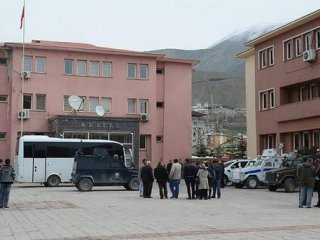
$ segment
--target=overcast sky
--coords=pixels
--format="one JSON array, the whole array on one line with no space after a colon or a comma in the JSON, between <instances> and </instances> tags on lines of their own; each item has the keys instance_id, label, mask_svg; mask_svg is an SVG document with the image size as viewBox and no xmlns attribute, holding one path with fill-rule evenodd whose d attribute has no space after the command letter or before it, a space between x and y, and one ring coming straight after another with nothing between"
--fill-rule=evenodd
<instances>
[{"instance_id":1,"label":"overcast sky","mask_svg":"<svg viewBox=\"0 0 320 240\"><path fill-rule=\"evenodd\" d=\"M192 49L206 48L226 36L249 28L253 26L263 26L289 22L303 16L320 8L320 0L192 0L26 0L26 10L25 14L26 26L26 42L34 39L60 41L67 41L91 43L99 46L143 51L167 48ZM0 0L0 42L7 42L11 41L22 42L22 30L19 29L23 0Z\"/></svg>"}]
</instances>

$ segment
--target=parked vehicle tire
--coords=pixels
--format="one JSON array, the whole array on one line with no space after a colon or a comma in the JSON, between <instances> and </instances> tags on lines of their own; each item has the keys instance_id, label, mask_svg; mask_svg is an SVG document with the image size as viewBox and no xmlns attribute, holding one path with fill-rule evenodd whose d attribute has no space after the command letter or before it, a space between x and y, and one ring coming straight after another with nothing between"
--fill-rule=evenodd
<instances>
[{"instance_id":1,"label":"parked vehicle tire","mask_svg":"<svg viewBox=\"0 0 320 240\"><path fill-rule=\"evenodd\" d=\"M131 179L127 185L128 185L128 190L134 191L138 191L139 189L140 182L138 178L136 177L135 177Z\"/></svg>"},{"instance_id":2,"label":"parked vehicle tire","mask_svg":"<svg viewBox=\"0 0 320 240\"><path fill-rule=\"evenodd\" d=\"M224 182L224 186L226 186L230 181L227 175L224 175L224 179L223 177Z\"/></svg>"},{"instance_id":3,"label":"parked vehicle tire","mask_svg":"<svg viewBox=\"0 0 320 240\"><path fill-rule=\"evenodd\" d=\"M275 185L269 185L268 188L269 191L276 191L277 190L277 186Z\"/></svg>"},{"instance_id":4,"label":"parked vehicle tire","mask_svg":"<svg viewBox=\"0 0 320 240\"><path fill-rule=\"evenodd\" d=\"M287 178L286 180L285 178L284 185L285 192L294 192L295 188L295 184L294 179L291 178Z\"/></svg>"},{"instance_id":5,"label":"parked vehicle tire","mask_svg":"<svg viewBox=\"0 0 320 240\"><path fill-rule=\"evenodd\" d=\"M50 175L52 176L49 176L45 185L45 186L52 187L56 187L60 184L61 180L59 176L55 175Z\"/></svg>"},{"instance_id":6,"label":"parked vehicle tire","mask_svg":"<svg viewBox=\"0 0 320 240\"><path fill-rule=\"evenodd\" d=\"M246 184L247 188L252 189L256 189L259 185L259 180L256 178L258 177L252 176L247 179Z\"/></svg>"},{"instance_id":7,"label":"parked vehicle tire","mask_svg":"<svg viewBox=\"0 0 320 240\"><path fill-rule=\"evenodd\" d=\"M243 188L244 184L236 183L234 183L234 186L239 189Z\"/></svg>"},{"instance_id":8,"label":"parked vehicle tire","mask_svg":"<svg viewBox=\"0 0 320 240\"><path fill-rule=\"evenodd\" d=\"M123 185L126 190L130 190L129 185L130 184L125 184Z\"/></svg>"},{"instance_id":9,"label":"parked vehicle tire","mask_svg":"<svg viewBox=\"0 0 320 240\"><path fill-rule=\"evenodd\" d=\"M77 186L78 190L83 191L90 191L92 189L93 185L93 183L91 179L89 178L81 178L79 182L78 181Z\"/></svg>"}]
</instances>

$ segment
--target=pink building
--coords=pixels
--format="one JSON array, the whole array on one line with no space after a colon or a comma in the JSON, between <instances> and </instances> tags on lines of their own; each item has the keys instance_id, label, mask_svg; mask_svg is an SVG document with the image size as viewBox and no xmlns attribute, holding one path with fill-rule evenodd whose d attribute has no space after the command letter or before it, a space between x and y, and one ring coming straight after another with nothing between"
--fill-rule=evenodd
<instances>
[{"instance_id":1,"label":"pink building","mask_svg":"<svg viewBox=\"0 0 320 240\"><path fill-rule=\"evenodd\" d=\"M75 138L109 139L118 141L132 148L135 164L145 158L156 164L161 159L167 161L174 158L191 158L192 127L191 114L191 95L192 65L196 62L190 61L166 58L164 55L98 47L90 44L43 41L36 40L25 44L24 70L22 70L22 61L23 49L21 43L5 43L0 46L0 158L14 158L17 139L21 133L21 128L24 135L29 134L48 135L56 137ZM67 101L70 95L76 95L82 98L84 103L75 114ZM98 116L95 111L97 105L103 105L105 112L104 116ZM21 72L25 72L26 78L21 77Z\"/></svg>"},{"instance_id":2,"label":"pink building","mask_svg":"<svg viewBox=\"0 0 320 240\"><path fill-rule=\"evenodd\" d=\"M278 28L246 43L247 46L252 47L247 52L248 56L254 53L255 61L248 61L245 63L254 64L255 74L255 93L251 92L246 93L254 95L256 104L256 121L257 151L259 155L266 148L275 148L280 152L290 152L303 149L319 148L320 114L320 46L320 9L312 13ZM243 54L248 60L248 57Z\"/></svg>"}]
</instances>

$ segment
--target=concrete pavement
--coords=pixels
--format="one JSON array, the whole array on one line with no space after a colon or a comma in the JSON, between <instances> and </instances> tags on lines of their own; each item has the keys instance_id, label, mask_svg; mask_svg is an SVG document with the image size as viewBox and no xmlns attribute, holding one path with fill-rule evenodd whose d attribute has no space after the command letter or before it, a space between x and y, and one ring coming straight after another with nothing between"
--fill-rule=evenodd
<instances>
[{"instance_id":1,"label":"concrete pavement","mask_svg":"<svg viewBox=\"0 0 320 240\"><path fill-rule=\"evenodd\" d=\"M266 189L260 189L252 190L229 187L222 189L222 198L207 200L186 200L185 184L181 185L182 191L179 199L159 199L157 184L154 184L153 199L138 198L138 192L130 192L121 187L96 187L90 192L80 192L70 185L56 188L48 188L37 185L15 184L12 189L9 209L0 209L0 240L19 239L23 240L34 239L74 240L79 239L177 239L277 239L320 239L320 208L302 209L297 208L298 193L270 192ZM316 203L316 192L312 203Z\"/></svg>"}]
</instances>

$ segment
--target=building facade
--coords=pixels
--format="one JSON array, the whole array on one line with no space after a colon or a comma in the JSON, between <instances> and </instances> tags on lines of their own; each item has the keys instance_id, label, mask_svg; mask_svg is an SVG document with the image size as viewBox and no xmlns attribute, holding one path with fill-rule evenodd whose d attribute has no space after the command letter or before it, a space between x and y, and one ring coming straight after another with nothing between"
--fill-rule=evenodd
<instances>
[{"instance_id":1,"label":"building facade","mask_svg":"<svg viewBox=\"0 0 320 240\"><path fill-rule=\"evenodd\" d=\"M191 98L192 66L195 62L183 60L166 58L164 55L98 47L90 44L43 41L35 40L29 43L24 44L24 53L22 43L5 43L0 45L0 158L14 158L17 140L21 134L25 135L29 134L46 135L63 138L108 139L118 141L132 149L135 164L145 158L156 164L160 160L167 161L174 158L190 158L192 137ZM74 110L68 101L74 94L83 100L78 109ZM97 115L96 106L101 106Z\"/></svg>"},{"instance_id":2,"label":"building facade","mask_svg":"<svg viewBox=\"0 0 320 240\"><path fill-rule=\"evenodd\" d=\"M254 94L255 98L255 109L257 145L257 151L259 155L266 148L276 148L279 154L280 152L288 153L302 150L319 149L320 114L319 110L320 102L320 9L312 13L278 28L246 43L250 50L254 52L254 62L248 53L246 58L246 64L254 64L255 74L255 91L247 92L247 94Z\"/></svg>"}]
</instances>

